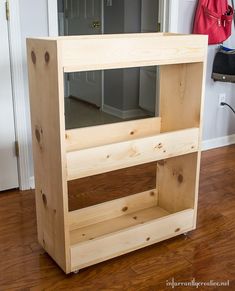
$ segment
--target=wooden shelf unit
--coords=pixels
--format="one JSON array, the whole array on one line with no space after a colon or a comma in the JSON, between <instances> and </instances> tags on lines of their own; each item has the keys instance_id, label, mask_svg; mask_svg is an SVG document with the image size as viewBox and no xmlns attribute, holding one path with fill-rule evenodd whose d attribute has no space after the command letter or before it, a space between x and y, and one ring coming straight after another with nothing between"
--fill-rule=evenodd
<instances>
[{"instance_id":1,"label":"wooden shelf unit","mask_svg":"<svg viewBox=\"0 0 235 291\"><path fill-rule=\"evenodd\" d=\"M203 101L207 52L207 37L200 35L183 35L156 33L149 34L127 34L28 39L27 41L31 113L36 189L36 200L38 240L46 251L67 274L88 266L158 242L194 229L196 227L202 122ZM159 117L71 130L65 130L64 109L64 72L72 72L150 66L160 65ZM73 211L68 211L68 181L89 176L156 161L156 189Z\"/></svg>"}]
</instances>

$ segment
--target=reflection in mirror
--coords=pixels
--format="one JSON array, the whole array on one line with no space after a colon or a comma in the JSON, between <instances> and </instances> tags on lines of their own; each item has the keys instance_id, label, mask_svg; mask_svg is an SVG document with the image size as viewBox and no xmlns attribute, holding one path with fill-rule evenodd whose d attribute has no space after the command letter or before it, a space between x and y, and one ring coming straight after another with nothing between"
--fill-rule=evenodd
<instances>
[{"instance_id":1,"label":"reflection in mirror","mask_svg":"<svg viewBox=\"0 0 235 291\"><path fill-rule=\"evenodd\" d=\"M156 67L150 67L148 68L135 68L114 70L74 73L65 75L65 97L66 115L66 128L68 129L123 121L133 119L143 118L155 115L156 83ZM114 0L110 1L104 0L58 0L58 25L59 35L86 35L105 34L128 33L144 33L162 31L164 21L160 15L165 15L163 1L155 0Z\"/></svg>"},{"instance_id":2,"label":"reflection in mirror","mask_svg":"<svg viewBox=\"0 0 235 291\"><path fill-rule=\"evenodd\" d=\"M71 73L65 77L65 84L69 81L69 93L65 99L65 123L66 129L71 129L99 125L126 121L145 118L153 117L157 115L156 100L156 95L157 71L156 67L144 67L140 68L117 69L102 71L94 71ZM104 81L102 87L101 76Z\"/></svg>"}]
</instances>

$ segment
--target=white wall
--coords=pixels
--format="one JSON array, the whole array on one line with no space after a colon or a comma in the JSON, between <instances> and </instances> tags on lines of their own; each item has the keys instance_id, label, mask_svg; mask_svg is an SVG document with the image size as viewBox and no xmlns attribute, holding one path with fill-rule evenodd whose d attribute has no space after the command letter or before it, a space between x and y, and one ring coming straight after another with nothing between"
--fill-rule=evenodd
<instances>
[{"instance_id":1,"label":"white wall","mask_svg":"<svg viewBox=\"0 0 235 291\"><path fill-rule=\"evenodd\" d=\"M214 139L235 134L235 120L234 116L229 109L225 108L219 108L219 93L226 93L228 103L235 107L235 84L218 82L214 82L211 78L212 67L215 53L218 45L210 45L208 49L208 59L207 72L206 83L205 102L204 117L204 121L203 140L209 140ZM190 33L192 30L193 21L197 2L199 2L195 0L179 0L179 13L178 32L183 33ZM235 48L235 31L232 37L223 44L226 46Z\"/></svg>"},{"instance_id":2,"label":"white wall","mask_svg":"<svg viewBox=\"0 0 235 291\"><path fill-rule=\"evenodd\" d=\"M26 48L26 38L29 37L44 36L48 36L48 29L47 6L47 0L34 1L26 0L20 0L20 16L21 32L23 52L23 65L24 83L26 98L28 102L28 76L27 69ZM29 144L30 164L30 176L34 176L33 166L32 149L31 143ZM27 116L28 124L28 140L32 141L31 140L30 114L29 113L29 104L26 112L28 112Z\"/></svg>"}]
</instances>

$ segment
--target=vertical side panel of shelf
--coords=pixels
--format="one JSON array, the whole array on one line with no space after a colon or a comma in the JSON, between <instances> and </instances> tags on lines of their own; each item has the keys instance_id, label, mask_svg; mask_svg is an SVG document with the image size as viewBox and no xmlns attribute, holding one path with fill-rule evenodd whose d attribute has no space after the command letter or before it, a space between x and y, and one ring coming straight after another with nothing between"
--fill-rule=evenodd
<instances>
[{"instance_id":1,"label":"vertical side panel of shelf","mask_svg":"<svg viewBox=\"0 0 235 291\"><path fill-rule=\"evenodd\" d=\"M203 63L194 63L170 65L160 66L160 107L161 127L161 132L165 132L195 127L200 127L201 101L203 73Z\"/></svg>"},{"instance_id":2,"label":"vertical side panel of shelf","mask_svg":"<svg viewBox=\"0 0 235 291\"><path fill-rule=\"evenodd\" d=\"M68 209L67 185L66 174L66 161L64 141L65 134L64 111L64 100L63 71L60 62L60 48L59 43L55 40L43 40L27 39L28 62L31 116L31 121L33 145L34 166L35 172L36 196L37 225L38 231L38 239L40 243L46 251L66 273L70 273L69 234L67 225Z\"/></svg>"},{"instance_id":3,"label":"vertical side panel of shelf","mask_svg":"<svg viewBox=\"0 0 235 291\"><path fill-rule=\"evenodd\" d=\"M159 192L159 206L165 209L170 213L174 213L188 209L194 209L195 205L195 189L196 185L198 153L189 154L172 158L157 163L157 188Z\"/></svg>"},{"instance_id":4,"label":"vertical side panel of shelf","mask_svg":"<svg viewBox=\"0 0 235 291\"><path fill-rule=\"evenodd\" d=\"M205 62L170 65L162 66L160 70L160 115L162 119L161 132L165 132L188 128L196 127L200 128L199 148L200 148L202 124L202 116L204 100L205 72ZM200 150L197 153L174 158L167 161L162 161L158 163L157 170L157 183L159 194L159 204L170 212L179 211L188 207L194 208L195 212L194 219L194 229L196 226L196 221L198 197L199 174L200 168ZM206 56L206 45L205 47L205 58ZM171 181L170 183L165 181Z\"/></svg>"}]
</instances>

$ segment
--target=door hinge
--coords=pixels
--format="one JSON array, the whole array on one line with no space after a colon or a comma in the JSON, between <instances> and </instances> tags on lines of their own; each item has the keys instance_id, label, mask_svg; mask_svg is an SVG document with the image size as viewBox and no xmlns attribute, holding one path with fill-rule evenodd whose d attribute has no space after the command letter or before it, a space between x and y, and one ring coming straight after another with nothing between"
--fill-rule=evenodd
<instances>
[{"instance_id":1,"label":"door hinge","mask_svg":"<svg viewBox=\"0 0 235 291\"><path fill-rule=\"evenodd\" d=\"M19 157L19 145L18 141L15 141L15 153L16 157Z\"/></svg>"},{"instance_id":2,"label":"door hinge","mask_svg":"<svg viewBox=\"0 0 235 291\"><path fill-rule=\"evenodd\" d=\"M10 18L10 11L9 4L9 0L6 0L5 4L6 16L6 17L7 22Z\"/></svg>"}]
</instances>

